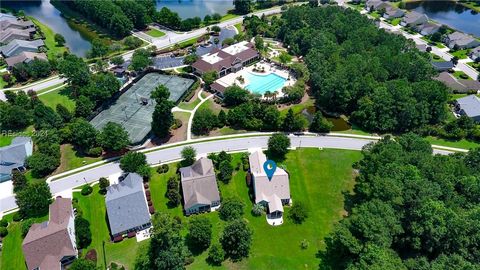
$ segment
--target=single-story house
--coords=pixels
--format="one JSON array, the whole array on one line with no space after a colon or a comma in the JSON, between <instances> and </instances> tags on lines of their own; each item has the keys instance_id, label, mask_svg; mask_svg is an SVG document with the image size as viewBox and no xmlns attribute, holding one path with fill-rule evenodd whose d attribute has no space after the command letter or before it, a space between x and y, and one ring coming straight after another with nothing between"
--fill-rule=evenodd
<instances>
[{"instance_id":1,"label":"single-story house","mask_svg":"<svg viewBox=\"0 0 480 270\"><path fill-rule=\"evenodd\" d=\"M287 172L281 168L277 167L274 174L271 179L269 179L264 169L264 164L267 160L265 155L262 151L257 151L249 154L250 173L253 185L254 194L255 198L254 199L256 204L261 204L267 207L267 219L281 219L284 211L283 205L289 205L291 199L290 195L289 180L289 176ZM273 224L271 225L280 225L281 223Z\"/></svg>"},{"instance_id":2,"label":"single-story house","mask_svg":"<svg viewBox=\"0 0 480 270\"><path fill-rule=\"evenodd\" d=\"M107 213L111 234L113 238L130 232L134 232L145 229L151 226L150 215L144 190L142 177L135 173L129 173L123 180L118 183L107 187L107 191L105 199Z\"/></svg>"},{"instance_id":3,"label":"single-story house","mask_svg":"<svg viewBox=\"0 0 480 270\"><path fill-rule=\"evenodd\" d=\"M33 22L29 21L19 20L15 18L16 19L4 19L0 20L0 30L4 31L5 30L10 28L11 29L25 29L34 27L34 26Z\"/></svg>"},{"instance_id":4,"label":"single-story house","mask_svg":"<svg viewBox=\"0 0 480 270\"><path fill-rule=\"evenodd\" d=\"M122 66L117 66L113 68L112 67L112 71L116 77L122 77L124 76L126 72L126 68Z\"/></svg>"},{"instance_id":5,"label":"single-story house","mask_svg":"<svg viewBox=\"0 0 480 270\"><path fill-rule=\"evenodd\" d=\"M15 56L23 52L38 52L40 47L44 46L44 44L43 40L39 39L31 41L19 40L15 39L6 45L0 47L0 53L2 53L5 58Z\"/></svg>"},{"instance_id":6,"label":"single-story house","mask_svg":"<svg viewBox=\"0 0 480 270\"><path fill-rule=\"evenodd\" d=\"M386 9L389 5L390 6L389 2L387 2L380 0L368 0L367 2L366 0L365 6L366 10L370 11L374 10L377 11L382 9Z\"/></svg>"},{"instance_id":7,"label":"single-story house","mask_svg":"<svg viewBox=\"0 0 480 270\"><path fill-rule=\"evenodd\" d=\"M39 59L47 61L47 55L44 53L27 52L23 52L19 54L18 55L7 58L6 57L5 61L10 69L11 68L17 64L20 63L28 63L35 59Z\"/></svg>"},{"instance_id":8,"label":"single-story house","mask_svg":"<svg viewBox=\"0 0 480 270\"><path fill-rule=\"evenodd\" d=\"M431 63L435 70L439 71L440 72L447 71L453 68L454 66L452 62L450 61L441 61L437 62L433 61Z\"/></svg>"},{"instance_id":9,"label":"single-story house","mask_svg":"<svg viewBox=\"0 0 480 270\"><path fill-rule=\"evenodd\" d=\"M385 8L385 12L383 15L384 18L388 19L399 18L404 16L406 12L398 8L394 7L390 5L389 5Z\"/></svg>"},{"instance_id":10,"label":"single-story house","mask_svg":"<svg viewBox=\"0 0 480 270\"><path fill-rule=\"evenodd\" d=\"M473 48L479 46L480 46L480 41L479 41L470 35L468 35L464 33L457 31L453 33L448 35L444 38L444 41L450 49L462 49Z\"/></svg>"},{"instance_id":11,"label":"single-story house","mask_svg":"<svg viewBox=\"0 0 480 270\"><path fill-rule=\"evenodd\" d=\"M17 18L13 15L5 13L1 13L0 11L0 21L9 20L16 20Z\"/></svg>"},{"instance_id":12,"label":"single-story house","mask_svg":"<svg viewBox=\"0 0 480 270\"><path fill-rule=\"evenodd\" d=\"M11 180L13 170L24 171L25 169L26 158L32 155L33 149L33 143L30 137L17 137L12 140L11 145L5 146L0 148L0 183Z\"/></svg>"},{"instance_id":13,"label":"single-story house","mask_svg":"<svg viewBox=\"0 0 480 270\"><path fill-rule=\"evenodd\" d=\"M406 13L401 22L400 25L405 26L413 26L425 23L429 20L428 19L427 15L418 12L412 11Z\"/></svg>"},{"instance_id":14,"label":"single-story house","mask_svg":"<svg viewBox=\"0 0 480 270\"><path fill-rule=\"evenodd\" d=\"M425 44L416 44L415 46L418 50L422 52L426 52L427 51L427 47L429 47Z\"/></svg>"},{"instance_id":15,"label":"single-story house","mask_svg":"<svg viewBox=\"0 0 480 270\"><path fill-rule=\"evenodd\" d=\"M254 48L254 46L251 42L243 41L221 49L221 50L217 48L211 51L211 52L200 57L192 66L194 73L201 75L210 71L216 71L219 77L223 76L229 73L235 72L250 64L251 64L258 60L260 56L258 52Z\"/></svg>"},{"instance_id":16,"label":"single-story house","mask_svg":"<svg viewBox=\"0 0 480 270\"><path fill-rule=\"evenodd\" d=\"M441 25L434 23L430 22L426 22L426 23L421 24L414 27L414 29L422 35L427 36L431 35L439 31L441 27Z\"/></svg>"},{"instance_id":17,"label":"single-story house","mask_svg":"<svg viewBox=\"0 0 480 270\"><path fill-rule=\"evenodd\" d=\"M36 32L35 28L21 29L9 28L5 30L0 32L0 44L7 44L13 40L17 39L20 40L28 40L32 38L34 33Z\"/></svg>"},{"instance_id":18,"label":"single-story house","mask_svg":"<svg viewBox=\"0 0 480 270\"><path fill-rule=\"evenodd\" d=\"M458 114L463 115L465 115L471 118L477 122L480 122L480 98L479 98L475 95L468 95L468 96L456 99L455 102L455 110Z\"/></svg>"},{"instance_id":19,"label":"single-story house","mask_svg":"<svg viewBox=\"0 0 480 270\"><path fill-rule=\"evenodd\" d=\"M473 61L477 62L480 62L480 46L478 46L471 50L470 54L469 52L469 56Z\"/></svg>"},{"instance_id":20,"label":"single-story house","mask_svg":"<svg viewBox=\"0 0 480 270\"><path fill-rule=\"evenodd\" d=\"M184 204L184 209L186 215L214 210L220 206L220 195L217 184L213 162L207 158L201 158L190 166L180 168L181 182Z\"/></svg>"},{"instance_id":21,"label":"single-story house","mask_svg":"<svg viewBox=\"0 0 480 270\"><path fill-rule=\"evenodd\" d=\"M72 207L72 203L71 199L58 197L49 207L49 220L42 223L33 224L30 228L22 244L22 248L28 270L38 270L42 269L55 270L61 270L66 269L66 265L72 263L77 257L78 253L76 243L74 221L74 213Z\"/></svg>"},{"instance_id":22,"label":"single-story house","mask_svg":"<svg viewBox=\"0 0 480 270\"><path fill-rule=\"evenodd\" d=\"M442 82L450 88L456 93L468 93L472 91L480 91L480 82L475 80L461 79L456 78L451 74L447 72L442 72L437 75L434 79Z\"/></svg>"}]
</instances>

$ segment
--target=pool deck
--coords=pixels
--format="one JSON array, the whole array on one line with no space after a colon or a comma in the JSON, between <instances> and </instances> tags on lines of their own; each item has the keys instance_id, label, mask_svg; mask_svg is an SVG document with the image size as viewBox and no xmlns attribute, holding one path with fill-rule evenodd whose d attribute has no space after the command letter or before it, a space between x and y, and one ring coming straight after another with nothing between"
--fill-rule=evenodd
<instances>
[{"instance_id":1,"label":"pool deck","mask_svg":"<svg viewBox=\"0 0 480 270\"><path fill-rule=\"evenodd\" d=\"M273 73L287 80L282 88L287 86L291 86L297 81L294 77L289 74L288 70L280 69L277 68L272 64L261 62L247 67L246 67L234 73L227 74L226 76L219 78L216 82L226 87L233 86L231 85L235 84L245 89L250 83L248 79L248 74L253 74L262 76L266 76ZM279 90L276 91L277 97L281 97L284 95L280 88ZM261 72L261 73L253 71L256 66L258 70L259 69L264 68L265 72ZM242 84L238 79L241 75L245 81Z\"/></svg>"}]
</instances>

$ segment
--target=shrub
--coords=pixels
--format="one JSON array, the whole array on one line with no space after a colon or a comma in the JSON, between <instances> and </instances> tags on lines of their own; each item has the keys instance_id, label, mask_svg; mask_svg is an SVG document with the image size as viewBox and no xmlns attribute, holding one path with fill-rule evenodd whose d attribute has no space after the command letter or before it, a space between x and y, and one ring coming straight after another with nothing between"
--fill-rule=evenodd
<instances>
[{"instance_id":1,"label":"shrub","mask_svg":"<svg viewBox=\"0 0 480 270\"><path fill-rule=\"evenodd\" d=\"M1 219L0 222L0 227L7 227L8 225L8 221L4 219Z\"/></svg>"},{"instance_id":2,"label":"shrub","mask_svg":"<svg viewBox=\"0 0 480 270\"><path fill-rule=\"evenodd\" d=\"M263 205L258 203L256 204L252 207L252 214L255 216L260 216L264 213L265 209Z\"/></svg>"},{"instance_id":3,"label":"shrub","mask_svg":"<svg viewBox=\"0 0 480 270\"><path fill-rule=\"evenodd\" d=\"M22 220L22 214L21 216L20 212L16 212L13 216L13 218L12 216L13 221L17 222L21 220Z\"/></svg>"},{"instance_id":4,"label":"shrub","mask_svg":"<svg viewBox=\"0 0 480 270\"><path fill-rule=\"evenodd\" d=\"M241 217L244 213L244 208L245 206L243 202L239 199L235 197L230 197L232 198L226 198L222 203L219 210L219 215L222 220L228 221L236 219Z\"/></svg>"},{"instance_id":5,"label":"shrub","mask_svg":"<svg viewBox=\"0 0 480 270\"><path fill-rule=\"evenodd\" d=\"M34 220L32 219L27 219L23 221L21 225L22 237L25 237L27 234L30 228L34 223Z\"/></svg>"},{"instance_id":6,"label":"shrub","mask_svg":"<svg viewBox=\"0 0 480 270\"><path fill-rule=\"evenodd\" d=\"M208 252L208 254L207 261L212 264L217 266L221 264L223 261L225 257L225 254L223 249L219 243L215 243L213 244L212 244Z\"/></svg>"},{"instance_id":7,"label":"shrub","mask_svg":"<svg viewBox=\"0 0 480 270\"><path fill-rule=\"evenodd\" d=\"M92 193L93 189L92 187L88 185L84 185L81 190L81 194L84 196L86 196Z\"/></svg>"},{"instance_id":8,"label":"shrub","mask_svg":"<svg viewBox=\"0 0 480 270\"><path fill-rule=\"evenodd\" d=\"M309 245L309 242L305 239L303 239L300 245L302 249L307 249Z\"/></svg>"},{"instance_id":9,"label":"shrub","mask_svg":"<svg viewBox=\"0 0 480 270\"><path fill-rule=\"evenodd\" d=\"M100 193L105 194L106 192L106 188L111 185L110 184L110 183L108 179L104 177L102 177L99 179L99 183Z\"/></svg>"},{"instance_id":10,"label":"shrub","mask_svg":"<svg viewBox=\"0 0 480 270\"><path fill-rule=\"evenodd\" d=\"M91 232L90 229L90 225L89 221L79 216L78 215L75 219L74 223L75 229L76 240L78 248L81 249L89 246L91 242L92 238Z\"/></svg>"},{"instance_id":11,"label":"shrub","mask_svg":"<svg viewBox=\"0 0 480 270\"><path fill-rule=\"evenodd\" d=\"M7 228L3 227L0 227L0 237L2 237L2 238L8 235L8 231Z\"/></svg>"},{"instance_id":12,"label":"shrub","mask_svg":"<svg viewBox=\"0 0 480 270\"><path fill-rule=\"evenodd\" d=\"M299 224L303 223L308 216L308 212L307 208L302 201L296 201L290 211L289 216L292 221L297 224Z\"/></svg>"},{"instance_id":13,"label":"shrub","mask_svg":"<svg viewBox=\"0 0 480 270\"><path fill-rule=\"evenodd\" d=\"M102 152L102 148L100 147L94 147L90 149L89 149L87 154L90 156L94 157L98 157L101 156Z\"/></svg>"},{"instance_id":14,"label":"shrub","mask_svg":"<svg viewBox=\"0 0 480 270\"><path fill-rule=\"evenodd\" d=\"M164 173L165 173L169 171L169 167L168 164L164 164L162 165L157 168L157 172L161 174Z\"/></svg>"},{"instance_id":15,"label":"shrub","mask_svg":"<svg viewBox=\"0 0 480 270\"><path fill-rule=\"evenodd\" d=\"M464 74L460 74L459 78L460 77L462 79L468 79L469 78L468 75Z\"/></svg>"},{"instance_id":16,"label":"shrub","mask_svg":"<svg viewBox=\"0 0 480 270\"><path fill-rule=\"evenodd\" d=\"M97 253L95 249L92 249L88 250L88 251L85 256L86 259L96 263L97 261Z\"/></svg>"}]
</instances>

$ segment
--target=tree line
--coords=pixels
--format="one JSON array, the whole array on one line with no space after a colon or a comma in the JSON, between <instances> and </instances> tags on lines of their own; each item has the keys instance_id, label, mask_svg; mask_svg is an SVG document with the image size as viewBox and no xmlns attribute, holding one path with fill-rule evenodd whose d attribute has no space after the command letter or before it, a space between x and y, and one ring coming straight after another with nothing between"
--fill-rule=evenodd
<instances>
[{"instance_id":1,"label":"tree line","mask_svg":"<svg viewBox=\"0 0 480 270\"><path fill-rule=\"evenodd\" d=\"M346 206L349 215L340 222L326 240L326 249L319 254L326 269L406 269L410 270L423 269L480 269L480 256L478 245L480 234L479 216L480 204L479 198L480 192L480 149L475 149L466 154L440 155L432 155L432 149L429 142L411 133L394 139L386 138L375 144L366 146L363 151L363 159L356 164L355 168L359 171L353 195L347 195Z\"/></svg>"}]
</instances>

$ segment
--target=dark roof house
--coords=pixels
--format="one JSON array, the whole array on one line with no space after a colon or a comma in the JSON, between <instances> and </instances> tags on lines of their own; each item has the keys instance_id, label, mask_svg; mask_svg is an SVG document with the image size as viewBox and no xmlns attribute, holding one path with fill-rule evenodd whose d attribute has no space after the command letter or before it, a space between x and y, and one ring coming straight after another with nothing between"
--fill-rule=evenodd
<instances>
[{"instance_id":1,"label":"dark roof house","mask_svg":"<svg viewBox=\"0 0 480 270\"><path fill-rule=\"evenodd\" d=\"M402 20L402 21L400 24L403 26L413 26L425 23L428 21L428 17L424 14L413 11L406 13Z\"/></svg>"},{"instance_id":2,"label":"dark roof house","mask_svg":"<svg viewBox=\"0 0 480 270\"><path fill-rule=\"evenodd\" d=\"M30 137L15 137L10 145L0 148L0 183L7 181L11 179L11 175L13 170L24 170L26 158L32 155L33 147L32 141Z\"/></svg>"},{"instance_id":3,"label":"dark roof house","mask_svg":"<svg viewBox=\"0 0 480 270\"><path fill-rule=\"evenodd\" d=\"M440 72L449 70L453 68L454 66L452 62L450 61L442 61L436 62L432 61L431 63L435 70L439 71Z\"/></svg>"},{"instance_id":4,"label":"dark roof house","mask_svg":"<svg viewBox=\"0 0 480 270\"><path fill-rule=\"evenodd\" d=\"M15 56L23 52L38 52L39 47L40 47L44 46L44 42L40 39L31 41L19 40L15 39L6 45L0 47L0 51L3 55L5 58Z\"/></svg>"},{"instance_id":5,"label":"dark roof house","mask_svg":"<svg viewBox=\"0 0 480 270\"><path fill-rule=\"evenodd\" d=\"M22 248L28 270L39 270L43 269L54 270L62 270L77 257L74 222L74 217L71 199L65 198L57 198L49 207L49 220L42 223L33 224L30 228L22 244Z\"/></svg>"},{"instance_id":6,"label":"dark roof house","mask_svg":"<svg viewBox=\"0 0 480 270\"><path fill-rule=\"evenodd\" d=\"M105 199L106 207L111 233L113 237L135 231L146 229L151 225L149 212L143 186L143 180L141 176L135 173L129 173L124 179L117 184L112 185L107 188L107 193Z\"/></svg>"},{"instance_id":7,"label":"dark roof house","mask_svg":"<svg viewBox=\"0 0 480 270\"><path fill-rule=\"evenodd\" d=\"M181 181L184 203L184 208L187 215L206 211L210 211L214 208L220 206L220 196L217 184L213 162L207 158L200 158L191 166L180 168Z\"/></svg>"}]
</instances>

